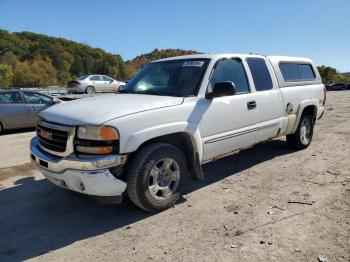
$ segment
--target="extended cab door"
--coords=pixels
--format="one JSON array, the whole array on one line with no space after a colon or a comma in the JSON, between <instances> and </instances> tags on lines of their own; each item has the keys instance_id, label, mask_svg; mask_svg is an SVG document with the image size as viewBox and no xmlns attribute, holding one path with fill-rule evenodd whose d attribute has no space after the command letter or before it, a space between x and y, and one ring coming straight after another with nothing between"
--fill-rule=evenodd
<instances>
[{"instance_id":1,"label":"extended cab door","mask_svg":"<svg viewBox=\"0 0 350 262\"><path fill-rule=\"evenodd\" d=\"M257 142L264 141L270 138L276 137L280 131L282 120L282 102L281 93L278 87L277 81L274 75L273 70L270 64L265 58L257 57L247 57L246 60L250 70L254 84L256 96L255 96L258 115L258 126Z\"/></svg>"},{"instance_id":2,"label":"extended cab door","mask_svg":"<svg viewBox=\"0 0 350 262\"><path fill-rule=\"evenodd\" d=\"M209 85L214 86L216 82L231 81L235 84L236 94L230 96L218 97L205 101L207 109L200 123L200 130L203 140L203 161L207 161L214 158L254 144L256 142L258 113L256 107L256 94L251 91L245 69L240 58L218 60L212 72Z\"/></svg>"}]
</instances>

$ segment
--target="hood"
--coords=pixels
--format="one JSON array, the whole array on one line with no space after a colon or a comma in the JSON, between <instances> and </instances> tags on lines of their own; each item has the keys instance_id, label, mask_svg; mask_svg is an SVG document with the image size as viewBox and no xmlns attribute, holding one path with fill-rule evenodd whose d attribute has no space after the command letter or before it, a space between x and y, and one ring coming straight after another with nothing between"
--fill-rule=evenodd
<instances>
[{"instance_id":1,"label":"hood","mask_svg":"<svg viewBox=\"0 0 350 262\"><path fill-rule=\"evenodd\" d=\"M61 124L74 126L87 124L98 125L102 124L110 120L128 115L159 108L180 105L183 101L183 97L156 96L152 95L128 94L111 94L109 95L99 95L94 97L81 99L56 105L41 112L39 116L42 117L48 121Z\"/></svg>"}]
</instances>

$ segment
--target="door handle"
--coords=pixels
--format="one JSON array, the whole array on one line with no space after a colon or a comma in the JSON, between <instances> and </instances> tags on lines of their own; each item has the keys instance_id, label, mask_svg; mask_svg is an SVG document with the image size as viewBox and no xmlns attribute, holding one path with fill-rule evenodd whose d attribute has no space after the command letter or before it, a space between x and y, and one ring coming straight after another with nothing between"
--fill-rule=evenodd
<instances>
[{"instance_id":1,"label":"door handle","mask_svg":"<svg viewBox=\"0 0 350 262\"><path fill-rule=\"evenodd\" d=\"M255 109L257 105L256 102L257 101L249 101L248 103L247 101L247 106L248 110L250 110Z\"/></svg>"},{"instance_id":2,"label":"door handle","mask_svg":"<svg viewBox=\"0 0 350 262\"><path fill-rule=\"evenodd\" d=\"M29 109L32 111L36 110L36 107L33 106Z\"/></svg>"}]
</instances>

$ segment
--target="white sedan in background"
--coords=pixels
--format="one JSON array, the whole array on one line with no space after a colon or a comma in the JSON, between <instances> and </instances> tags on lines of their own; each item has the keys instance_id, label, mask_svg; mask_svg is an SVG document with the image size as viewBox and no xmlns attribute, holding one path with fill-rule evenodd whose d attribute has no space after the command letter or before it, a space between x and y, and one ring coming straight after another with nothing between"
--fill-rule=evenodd
<instances>
[{"instance_id":1,"label":"white sedan in background","mask_svg":"<svg viewBox=\"0 0 350 262\"><path fill-rule=\"evenodd\" d=\"M68 93L83 93L92 94L98 92L118 92L119 88L126 83L118 81L108 76L104 75L85 75L87 76L82 76L78 78L75 80L70 81L69 80L67 89Z\"/></svg>"}]
</instances>

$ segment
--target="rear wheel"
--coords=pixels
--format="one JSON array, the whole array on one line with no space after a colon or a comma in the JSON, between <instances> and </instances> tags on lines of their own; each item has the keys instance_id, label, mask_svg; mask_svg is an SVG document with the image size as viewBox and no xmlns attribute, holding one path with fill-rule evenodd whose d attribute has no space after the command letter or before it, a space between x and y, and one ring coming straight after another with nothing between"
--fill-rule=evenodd
<instances>
[{"instance_id":1,"label":"rear wheel","mask_svg":"<svg viewBox=\"0 0 350 262\"><path fill-rule=\"evenodd\" d=\"M130 164L128 176L128 186L127 191L130 198L135 205L149 212L158 212L166 209L174 205L181 196L186 185L188 174L186 163L183 153L173 145L160 143L155 143L146 146L136 153Z\"/></svg>"},{"instance_id":2,"label":"rear wheel","mask_svg":"<svg viewBox=\"0 0 350 262\"><path fill-rule=\"evenodd\" d=\"M0 133L2 133L3 129L2 123L0 121Z\"/></svg>"},{"instance_id":3,"label":"rear wheel","mask_svg":"<svg viewBox=\"0 0 350 262\"><path fill-rule=\"evenodd\" d=\"M92 86L88 86L86 89L86 93L89 94L94 94L96 91L94 87Z\"/></svg>"},{"instance_id":4,"label":"rear wheel","mask_svg":"<svg viewBox=\"0 0 350 262\"><path fill-rule=\"evenodd\" d=\"M312 140L314 123L313 116L309 114L305 114L307 115L302 115L302 116L299 122L297 129L295 133L286 136L288 144L291 148L298 149L303 149L307 148L310 144Z\"/></svg>"}]
</instances>

